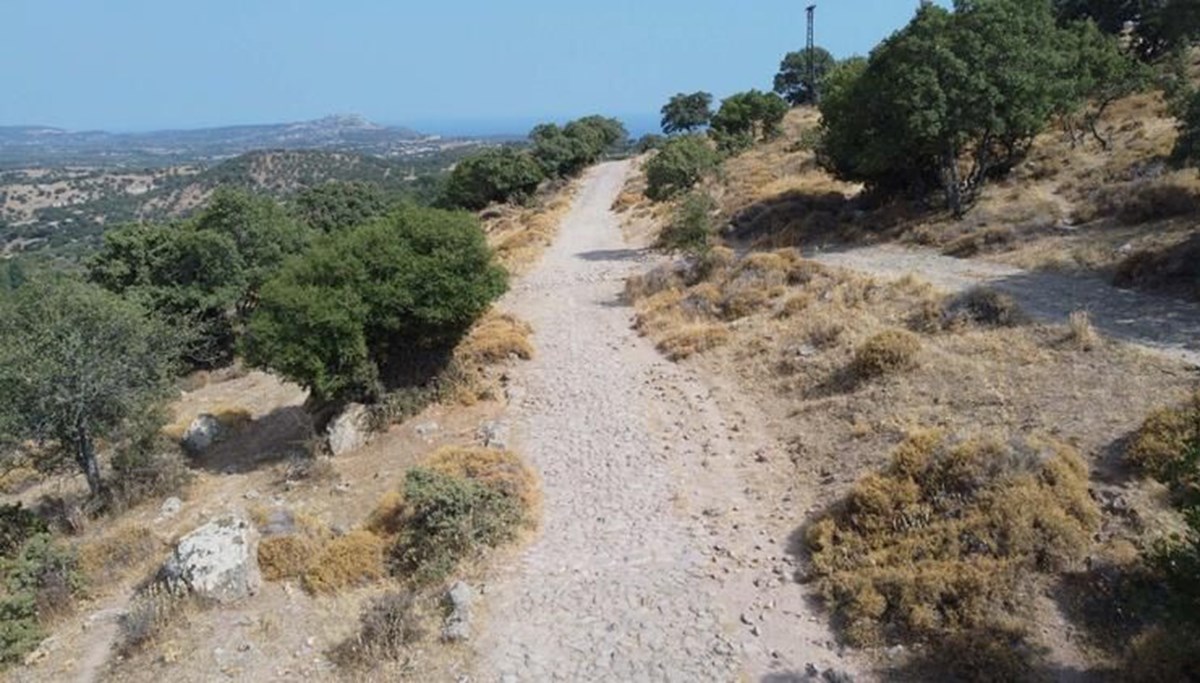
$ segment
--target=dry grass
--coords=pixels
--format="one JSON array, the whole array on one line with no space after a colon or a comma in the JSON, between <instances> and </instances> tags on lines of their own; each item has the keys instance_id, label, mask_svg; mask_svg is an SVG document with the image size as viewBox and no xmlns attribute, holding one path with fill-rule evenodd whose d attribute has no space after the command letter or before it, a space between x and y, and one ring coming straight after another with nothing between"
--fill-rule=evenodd
<instances>
[{"instance_id":1,"label":"dry grass","mask_svg":"<svg viewBox=\"0 0 1200 683\"><path fill-rule=\"evenodd\" d=\"M440 449L426 459L424 466L430 469L450 476L472 480L517 500L527 513L537 510L540 505L540 492L536 475L520 457L512 452L483 447L454 446Z\"/></svg>"},{"instance_id":2,"label":"dry grass","mask_svg":"<svg viewBox=\"0 0 1200 683\"><path fill-rule=\"evenodd\" d=\"M493 370L515 359L527 360L533 357L534 349L530 338L533 331L528 324L509 314L493 310L483 316L472 328L455 349L450 366L440 379L441 385L441 401L469 405L492 398L497 394L498 383Z\"/></svg>"},{"instance_id":3,"label":"dry grass","mask_svg":"<svg viewBox=\"0 0 1200 683\"><path fill-rule=\"evenodd\" d=\"M115 528L96 538L81 542L77 548L79 567L89 584L103 589L124 580L132 571L146 568L151 564L161 560L166 546L146 527L135 523L129 523Z\"/></svg>"},{"instance_id":4,"label":"dry grass","mask_svg":"<svg viewBox=\"0 0 1200 683\"><path fill-rule=\"evenodd\" d=\"M1068 330L1065 342L1077 349L1084 351L1090 351L1098 346L1101 342L1101 338L1092 323L1088 312L1082 310L1072 312L1068 319Z\"/></svg>"},{"instance_id":5,"label":"dry grass","mask_svg":"<svg viewBox=\"0 0 1200 683\"><path fill-rule=\"evenodd\" d=\"M304 534L287 534L269 537L261 540L258 547L257 557L260 570L264 580L277 581L300 578L308 573L310 567L317 557L320 549L319 541Z\"/></svg>"},{"instance_id":6,"label":"dry grass","mask_svg":"<svg viewBox=\"0 0 1200 683\"><path fill-rule=\"evenodd\" d=\"M1022 595L1030 591L1035 573L1063 571L1082 559L1101 517L1088 492L1088 469L1078 453L1060 444L1030 442L1015 447L993 439L973 439L954 444L937 432L921 432L898 447L888 469L861 479L842 505L810 527L807 537L812 553L812 571L825 598L844 621L847 638L859 646L894 640L935 640L947 634L1013 626L1010 618L1024 611Z\"/></svg>"},{"instance_id":7,"label":"dry grass","mask_svg":"<svg viewBox=\"0 0 1200 683\"><path fill-rule=\"evenodd\" d=\"M921 349L920 339L914 334L904 330L895 329L883 331L872 336L856 349L849 371L858 379L871 379L912 369L917 366L917 357Z\"/></svg>"},{"instance_id":8,"label":"dry grass","mask_svg":"<svg viewBox=\"0 0 1200 683\"><path fill-rule=\"evenodd\" d=\"M1165 481L1170 479L1170 471L1184 455L1190 443L1197 439L1200 434L1200 392L1196 392L1186 403L1175 406L1158 408L1149 414L1131 438L1125 453L1126 460L1138 470Z\"/></svg>"},{"instance_id":9,"label":"dry grass","mask_svg":"<svg viewBox=\"0 0 1200 683\"><path fill-rule=\"evenodd\" d=\"M552 242L561 221L570 207L578 184L572 182L555 188L548 193L538 197L532 205L523 207L506 205L492 208L482 215L484 229L500 263L511 273L518 274L525 272L535 263L542 253Z\"/></svg>"},{"instance_id":10,"label":"dry grass","mask_svg":"<svg viewBox=\"0 0 1200 683\"><path fill-rule=\"evenodd\" d=\"M366 530L356 530L330 540L314 558L302 578L302 584L307 591L314 594L333 594L349 588L365 585L382 579L386 574L384 563L385 540Z\"/></svg>"}]
</instances>

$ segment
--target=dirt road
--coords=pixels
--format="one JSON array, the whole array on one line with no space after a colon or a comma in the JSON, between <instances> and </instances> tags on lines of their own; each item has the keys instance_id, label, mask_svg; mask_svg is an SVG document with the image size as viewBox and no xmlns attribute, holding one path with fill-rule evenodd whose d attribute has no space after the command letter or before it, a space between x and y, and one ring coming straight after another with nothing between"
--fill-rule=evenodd
<instances>
[{"instance_id":1,"label":"dirt road","mask_svg":"<svg viewBox=\"0 0 1200 683\"><path fill-rule=\"evenodd\" d=\"M1100 279L1045 272L1026 271L1010 266L978 260L957 259L928 250L885 245L807 254L815 260L881 277L900 277L910 272L919 275L940 289L955 293L981 284L1009 293L1034 317L1050 322L1064 322L1073 311L1087 310L1095 327L1107 336L1151 349L1200 366L1200 305L1175 299L1115 288Z\"/></svg>"},{"instance_id":2,"label":"dirt road","mask_svg":"<svg viewBox=\"0 0 1200 683\"><path fill-rule=\"evenodd\" d=\"M544 489L543 521L539 536L487 591L488 624L475 645L481 659L478 681L676 680L681 681L783 680L809 665L850 669L830 647L831 637L792 579L784 538L766 538L741 474L768 445L756 435L752 419L736 418L717 408L712 389L681 367L668 362L630 328L631 310L619 300L626 276L644 266L642 253L626 246L611 206L629 170L627 161L592 168L543 263L510 293L507 305L535 328L536 358L519 373L512 417L516 446L542 474Z\"/></svg>"}]
</instances>

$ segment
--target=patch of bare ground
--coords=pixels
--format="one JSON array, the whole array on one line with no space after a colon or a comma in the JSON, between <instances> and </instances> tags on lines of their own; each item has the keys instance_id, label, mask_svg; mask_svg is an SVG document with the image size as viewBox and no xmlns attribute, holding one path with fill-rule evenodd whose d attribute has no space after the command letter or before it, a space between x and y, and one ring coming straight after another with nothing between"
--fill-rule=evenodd
<instances>
[{"instance_id":1,"label":"patch of bare ground","mask_svg":"<svg viewBox=\"0 0 1200 683\"><path fill-rule=\"evenodd\" d=\"M754 251L740 258L720 246L701 262L666 264L629 281L626 292L638 311L637 328L689 367L735 388L727 393L729 410L758 405L764 413L764 431L782 445L784 468L761 482L766 499L793 502L786 509L793 533L792 551L803 566L798 577L826 591L833 621L850 641L867 644L884 676L910 675L919 679L955 663L987 668L995 661L1026 677L1069 678L1095 676L1116 665L1112 649L1096 646L1061 588L1093 562L1146 549L1154 539L1178 528L1178 517L1165 504L1162 487L1135 477L1121 460L1125 441L1146 414L1165 402L1182 400L1196 381L1194 368L1106 338L1081 315L1061 324L1031 322L1010 297L987 289L945 294L913 274L886 282L799 257L798 251ZM1083 479L1070 485L1080 506L1069 552L1054 555L1055 562L1026 565L1002 553L983 534L975 547L933 522L941 515L967 525L971 515L1000 514L986 525L991 533L1017 534L1016 529L1052 527L1018 517L1022 504L997 504L1014 495L1035 507L1036 489L1011 488L1009 482L1062 481L1057 476L1038 475L1036 451L1024 444L1077 454ZM1017 456L995 459L988 477L970 478L979 503L941 489L924 499L918 484L907 484L898 447L920 434L942 434L949 444L997 443L995 453L1035 453L1025 466ZM1015 569L1020 588L965 619L948 608L972 580L983 580L984 559ZM913 583L903 572L888 574L882 558L907 566L900 558L913 551L930 562L939 557L939 571ZM882 515L881 537L898 546L820 536L821 524L865 534L872 526L863 515ZM926 468L966 453L962 445L923 455ZM958 539L933 554L919 548L940 533ZM855 575L854 562L867 557L868 572ZM951 499L971 513L937 507ZM989 621L979 615L1004 613L1004 619ZM1003 459L1017 470L994 469ZM953 486L938 474L936 487ZM880 477L898 477L899 489Z\"/></svg>"}]
</instances>

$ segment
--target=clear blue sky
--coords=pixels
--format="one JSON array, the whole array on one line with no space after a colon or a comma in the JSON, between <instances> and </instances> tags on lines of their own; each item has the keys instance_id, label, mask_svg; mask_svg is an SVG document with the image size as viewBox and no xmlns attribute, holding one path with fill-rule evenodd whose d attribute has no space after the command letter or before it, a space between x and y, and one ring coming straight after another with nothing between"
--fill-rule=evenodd
<instances>
[{"instance_id":1,"label":"clear blue sky","mask_svg":"<svg viewBox=\"0 0 1200 683\"><path fill-rule=\"evenodd\" d=\"M432 129L524 129L527 122L596 112L646 118L674 92L704 89L721 96L752 87L767 89L783 52L803 47L805 0L786 2L779 0L427 0L4 0L0 9L0 62L6 66L0 85L0 125L41 124L77 129L131 130L304 120L338 112L360 113L375 121ZM840 57L864 52L909 20L919 0L818 0L818 41Z\"/></svg>"}]
</instances>

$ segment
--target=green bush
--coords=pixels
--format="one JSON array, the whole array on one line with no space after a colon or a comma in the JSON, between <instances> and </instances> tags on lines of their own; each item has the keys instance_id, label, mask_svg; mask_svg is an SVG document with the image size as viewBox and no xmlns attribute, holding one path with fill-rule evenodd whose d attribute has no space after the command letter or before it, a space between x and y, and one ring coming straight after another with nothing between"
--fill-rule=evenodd
<instances>
[{"instance_id":1,"label":"green bush","mask_svg":"<svg viewBox=\"0 0 1200 683\"><path fill-rule=\"evenodd\" d=\"M407 472L404 488L406 520L392 552L393 570L420 583L437 581L449 574L462 561L486 548L494 547L513 538L525 514L517 497L468 478L457 477L429 469L417 468Z\"/></svg>"},{"instance_id":2,"label":"green bush","mask_svg":"<svg viewBox=\"0 0 1200 683\"><path fill-rule=\"evenodd\" d=\"M15 504L0 505L0 557L8 557L16 551L31 537L40 533L46 533L48 529L45 521L32 511L25 508L19 502Z\"/></svg>"},{"instance_id":3,"label":"green bush","mask_svg":"<svg viewBox=\"0 0 1200 683\"><path fill-rule=\"evenodd\" d=\"M39 533L30 537L13 557L0 558L0 579L4 588L0 593L0 664L19 662L28 652L32 651L45 636L43 627L46 620L69 609L75 596L81 591L82 585L74 555L68 550L55 544L48 533Z\"/></svg>"},{"instance_id":4,"label":"green bush","mask_svg":"<svg viewBox=\"0 0 1200 683\"><path fill-rule=\"evenodd\" d=\"M623 125L615 119L598 116L588 116L568 123L561 128L555 124L542 124L534 128L529 137L533 144L532 155L537 161L546 175L552 177L573 177L588 166L598 161L606 151L624 142L628 135Z\"/></svg>"},{"instance_id":5,"label":"green bush","mask_svg":"<svg viewBox=\"0 0 1200 683\"><path fill-rule=\"evenodd\" d=\"M329 235L302 256L291 261L263 288L261 300L249 323L243 347L247 361L307 387L316 401L375 400L388 388L424 385L444 364L453 345L506 287L504 271L495 263L476 218L468 213L409 207L373 224Z\"/></svg>"},{"instance_id":6,"label":"green bush","mask_svg":"<svg viewBox=\"0 0 1200 683\"><path fill-rule=\"evenodd\" d=\"M716 208L716 202L708 195L702 192L692 192L684 198L675 211L670 222L661 231L656 246L661 249L671 252L681 252L696 256L703 256L709 250L715 227L712 214Z\"/></svg>"},{"instance_id":7,"label":"green bush","mask_svg":"<svg viewBox=\"0 0 1200 683\"><path fill-rule=\"evenodd\" d=\"M511 147L501 147L485 151L460 161L451 173L444 189L441 204L449 208L458 208L475 211L480 210L494 202L523 201L531 197L545 177L542 167L527 153Z\"/></svg>"},{"instance_id":8,"label":"green bush","mask_svg":"<svg viewBox=\"0 0 1200 683\"><path fill-rule=\"evenodd\" d=\"M695 135L686 135L667 140L659 152L644 165L647 182L646 196L653 200L660 201L669 199L690 189L706 175L718 168L719 156L704 137Z\"/></svg>"}]
</instances>

